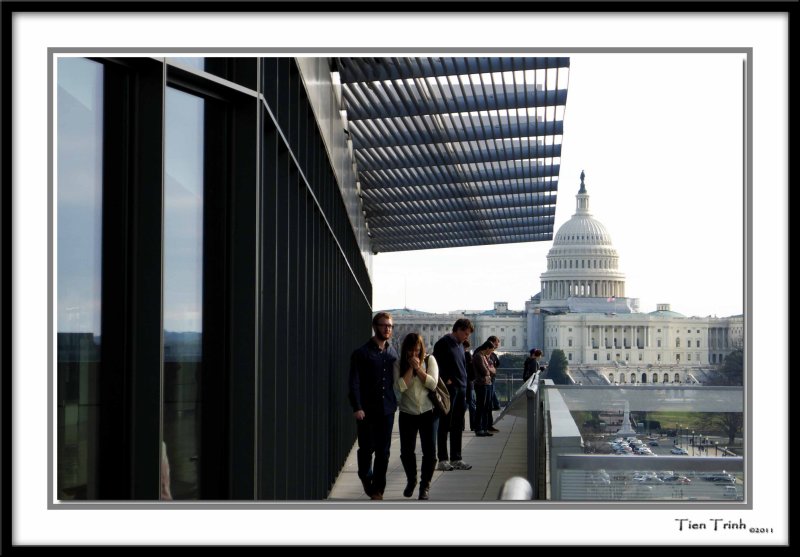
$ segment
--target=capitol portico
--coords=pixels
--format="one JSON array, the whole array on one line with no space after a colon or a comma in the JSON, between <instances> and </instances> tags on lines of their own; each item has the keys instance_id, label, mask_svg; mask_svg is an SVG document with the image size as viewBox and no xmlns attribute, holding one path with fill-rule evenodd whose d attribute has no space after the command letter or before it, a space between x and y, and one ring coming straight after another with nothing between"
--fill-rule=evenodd
<instances>
[{"instance_id":1,"label":"capitol portico","mask_svg":"<svg viewBox=\"0 0 800 557\"><path fill-rule=\"evenodd\" d=\"M567 357L571 377L577 382L587 381L600 384L625 383L703 382L706 370L721 363L729 353L743 345L743 315L717 318L686 316L673 310L669 303L661 303L650 313L639 312L639 299L626 297L625 275L620 269L620 260L606 227L592 216L584 172L576 198L576 212L557 232L547 256L546 271L540 275L540 292L525 303L525 311L509 310L507 302L496 302L491 310L460 310L441 315L405 309L389 310L394 317L396 339L412 331L421 333L430 349L438 338L450 331L453 322L460 317L469 317L476 328L473 338L479 343L492 334L501 339L500 352L526 354L531 348L540 347L546 361L555 349L561 349Z\"/></svg>"}]
</instances>

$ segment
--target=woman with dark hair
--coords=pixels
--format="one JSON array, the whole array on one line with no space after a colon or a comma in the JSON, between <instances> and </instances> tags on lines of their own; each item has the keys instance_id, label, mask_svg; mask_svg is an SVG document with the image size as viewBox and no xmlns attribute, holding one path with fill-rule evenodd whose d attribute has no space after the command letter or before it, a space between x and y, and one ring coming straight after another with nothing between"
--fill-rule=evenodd
<instances>
[{"instance_id":1,"label":"woman with dark hair","mask_svg":"<svg viewBox=\"0 0 800 557\"><path fill-rule=\"evenodd\" d=\"M436 389L439 375L437 363L433 356L425 354L424 341L418 333L409 333L402 342L400 357L395 364L396 379L395 388L398 394L399 406L399 426L401 453L400 458L407 477L407 485L402 494L406 497L411 497L417 484L416 441L418 432L422 449L422 457L419 496L419 500L428 500L430 484L436 462L435 457L438 417L428 393Z\"/></svg>"},{"instance_id":2,"label":"woman with dark hair","mask_svg":"<svg viewBox=\"0 0 800 557\"><path fill-rule=\"evenodd\" d=\"M475 377L474 385L476 398L476 436L481 437L492 436L488 429L492 422L491 388L492 382L492 377L496 374L496 370L489 356L495 351L495 345L491 340L487 340L474 352L472 361Z\"/></svg>"}]
</instances>

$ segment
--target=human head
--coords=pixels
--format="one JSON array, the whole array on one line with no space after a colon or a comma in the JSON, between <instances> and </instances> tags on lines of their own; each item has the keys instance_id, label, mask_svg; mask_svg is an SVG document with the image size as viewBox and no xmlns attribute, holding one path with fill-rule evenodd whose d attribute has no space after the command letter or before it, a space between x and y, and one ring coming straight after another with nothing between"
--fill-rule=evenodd
<instances>
[{"instance_id":1,"label":"human head","mask_svg":"<svg viewBox=\"0 0 800 557\"><path fill-rule=\"evenodd\" d=\"M491 337L490 337L476 349L476 352L488 351L490 352L494 350L495 346L494 342L492 342Z\"/></svg>"},{"instance_id":2,"label":"human head","mask_svg":"<svg viewBox=\"0 0 800 557\"><path fill-rule=\"evenodd\" d=\"M536 348L531 351L531 355L532 354L534 358L538 358L542 356L542 352L540 349Z\"/></svg>"},{"instance_id":3,"label":"human head","mask_svg":"<svg viewBox=\"0 0 800 557\"><path fill-rule=\"evenodd\" d=\"M491 342L493 345L495 349L500 346L500 341L498 337L493 335L487 338L487 342Z\"/></svg>"},{"instance_id":4,"label":"human head","mask_svg":"<svg viewBox=\"0 0 800 557\"><path fill-rule=\"evenodd\" d=\"M392 317L390 313L386 312L379 312L373 317L372 326L375 334L375 338L379 341L387 341L391 337L393 326Z\"/></svg>"},{"instance_id":5,"label":"human head","mask_svg":"<svg viewBox=\"0 0 800 557\"><path fill-rule=\"evenodd\" d=\"M460 344L469 338L469 335L474 331L474 327L469 319L465 318L461 318L456 321L453 326L452 334Z\"/></svg>"},{"instance_id":6,"label":"human head","mask_svg":"<svg viewBox=\"0 0 800 557\"><path fill-rule=\"evenodd\" d=\"M400 364L401 372L405 372L409 367L409 352L412 352L412 356L417 356L421 362L425 359L425 344L421 335L417 333L413 332L406 335L401 345Z\"/></svg>"}]
</instances>

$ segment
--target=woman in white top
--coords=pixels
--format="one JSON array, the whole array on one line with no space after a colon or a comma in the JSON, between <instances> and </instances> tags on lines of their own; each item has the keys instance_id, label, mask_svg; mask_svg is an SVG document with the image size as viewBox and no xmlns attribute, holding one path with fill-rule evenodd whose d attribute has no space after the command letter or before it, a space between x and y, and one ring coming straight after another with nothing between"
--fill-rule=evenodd
<instances>
[{"instance_id":1,"label":"woman in white top","mask_svg":"<svg viewBox=\"0 0 800 557\"><path fill-rule=\"evenodd\" d=\"M402 494L406 497L411 497L417 484L416 447L417 432L419 434L422 450L419 500L429 499L429 489L436 461L435 456L438 417L428 393L436 388L438 380L438 367L433 355L426 356L424 342L418 333L410 333L404 338L401 348L400 357L395 363L395 374L397 378L395 385L400 410L399 425L401 452L400 458L407 477L407 485Z\"/></svg>"}]
</instances>

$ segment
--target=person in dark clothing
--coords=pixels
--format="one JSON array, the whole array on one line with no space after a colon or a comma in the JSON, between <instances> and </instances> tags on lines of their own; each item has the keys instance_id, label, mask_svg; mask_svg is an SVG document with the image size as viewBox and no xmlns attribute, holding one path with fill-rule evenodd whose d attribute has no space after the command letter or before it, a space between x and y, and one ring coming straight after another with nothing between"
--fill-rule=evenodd
<instances>
[{"instance_id":1,"label":"person in dark clothing","mask_svg":"<svg viewBox=\"0 0 800 557\"><path fill-rule=\"evenodd\" d=\"M379 312L374 317L372 323L374 335L369 341L352 353L349 377L349 398L357 424L357 432L358 448L357 452L358 474L367 495L374 500L382 500L385 488L394 418L398 405L394 387L395 362L398 358L397 352L388 342L392 334L393 324L391 315L386 312Z\"/></svg>"},{"instance_id":2,"label":"person in dark clothing","mask_svg":"<svg viewBox=\"0 0 800 557\"><path fill-rule=\"evenodd\" d=\"M473 467L463 461L461 453L462 446L462 431L464 427L464 417L466 410L466 391L467 383L465 354L463 343L475 329L469 319L463 318L455 322L451 333L443 336L435 343L433 354L439 366L440 376L448 388L452 408L447 416L441 416L438 432L438 469L447 471L454 470L467 470ZM450 453L448 457L447 439L449 433L450 439Z\"/></svg>"},{"instance_id":3,"label":"person in dark clothing","mask_svg":"<svg viewBox=\"0 0 800 557\"><path fill-rule=\"evenodd\" d=\"M467 372L467 388L466 399L469 415L470 431L475 431L475 419L476 403L474 387L474 371L472 365L472 352L469 350L470 344L469 340L465 340L463 344L465 351L465 365Z\"/></svg>"},{"instance_id":4,"label":"person in dark clothing","mask_svg":"<svg viewBox=\"0 0 800 557\"><path fill-rule=\"evenodd\" d=\"M476 418L476 437L484 437L494 435L487 430L492 422L491 395L491 379L495 375L496 371L490 357L495 348L492 340L488 340L477 348L473 356L473 364L475 372Z\"/></svg>"},{"instance_id":5,"label":"person in dark clothing","mask_svg":"<svg viewBox=\"0 0 800 557\"><path fill-rule=\"evenodd\" d=\"M487 340L492 342L494 348L489 357L493 366L494 366L495 370L500 367L499 358L496 353L496 351L500 345L500 341L497 336L491 335ZM500 406L496 391L495 385L496 377L492 375L492 383L490 392L491 410L500 410ZM489 431L498 431L492 425L490 420L490 427Z\"/></svg>"},{"instance_id":6,"label":"person in dark clothing","mask_svg":"<svg viewBox=\"0 0 800 557\"><path fill-rule=\"evenodd\" d=\"M524 364L523 381L526 381L538 371L539 371L539 361L542 355L542 351L536 348L530 350L529 356L526 360Z\"/></svg>"}]
</instances>

